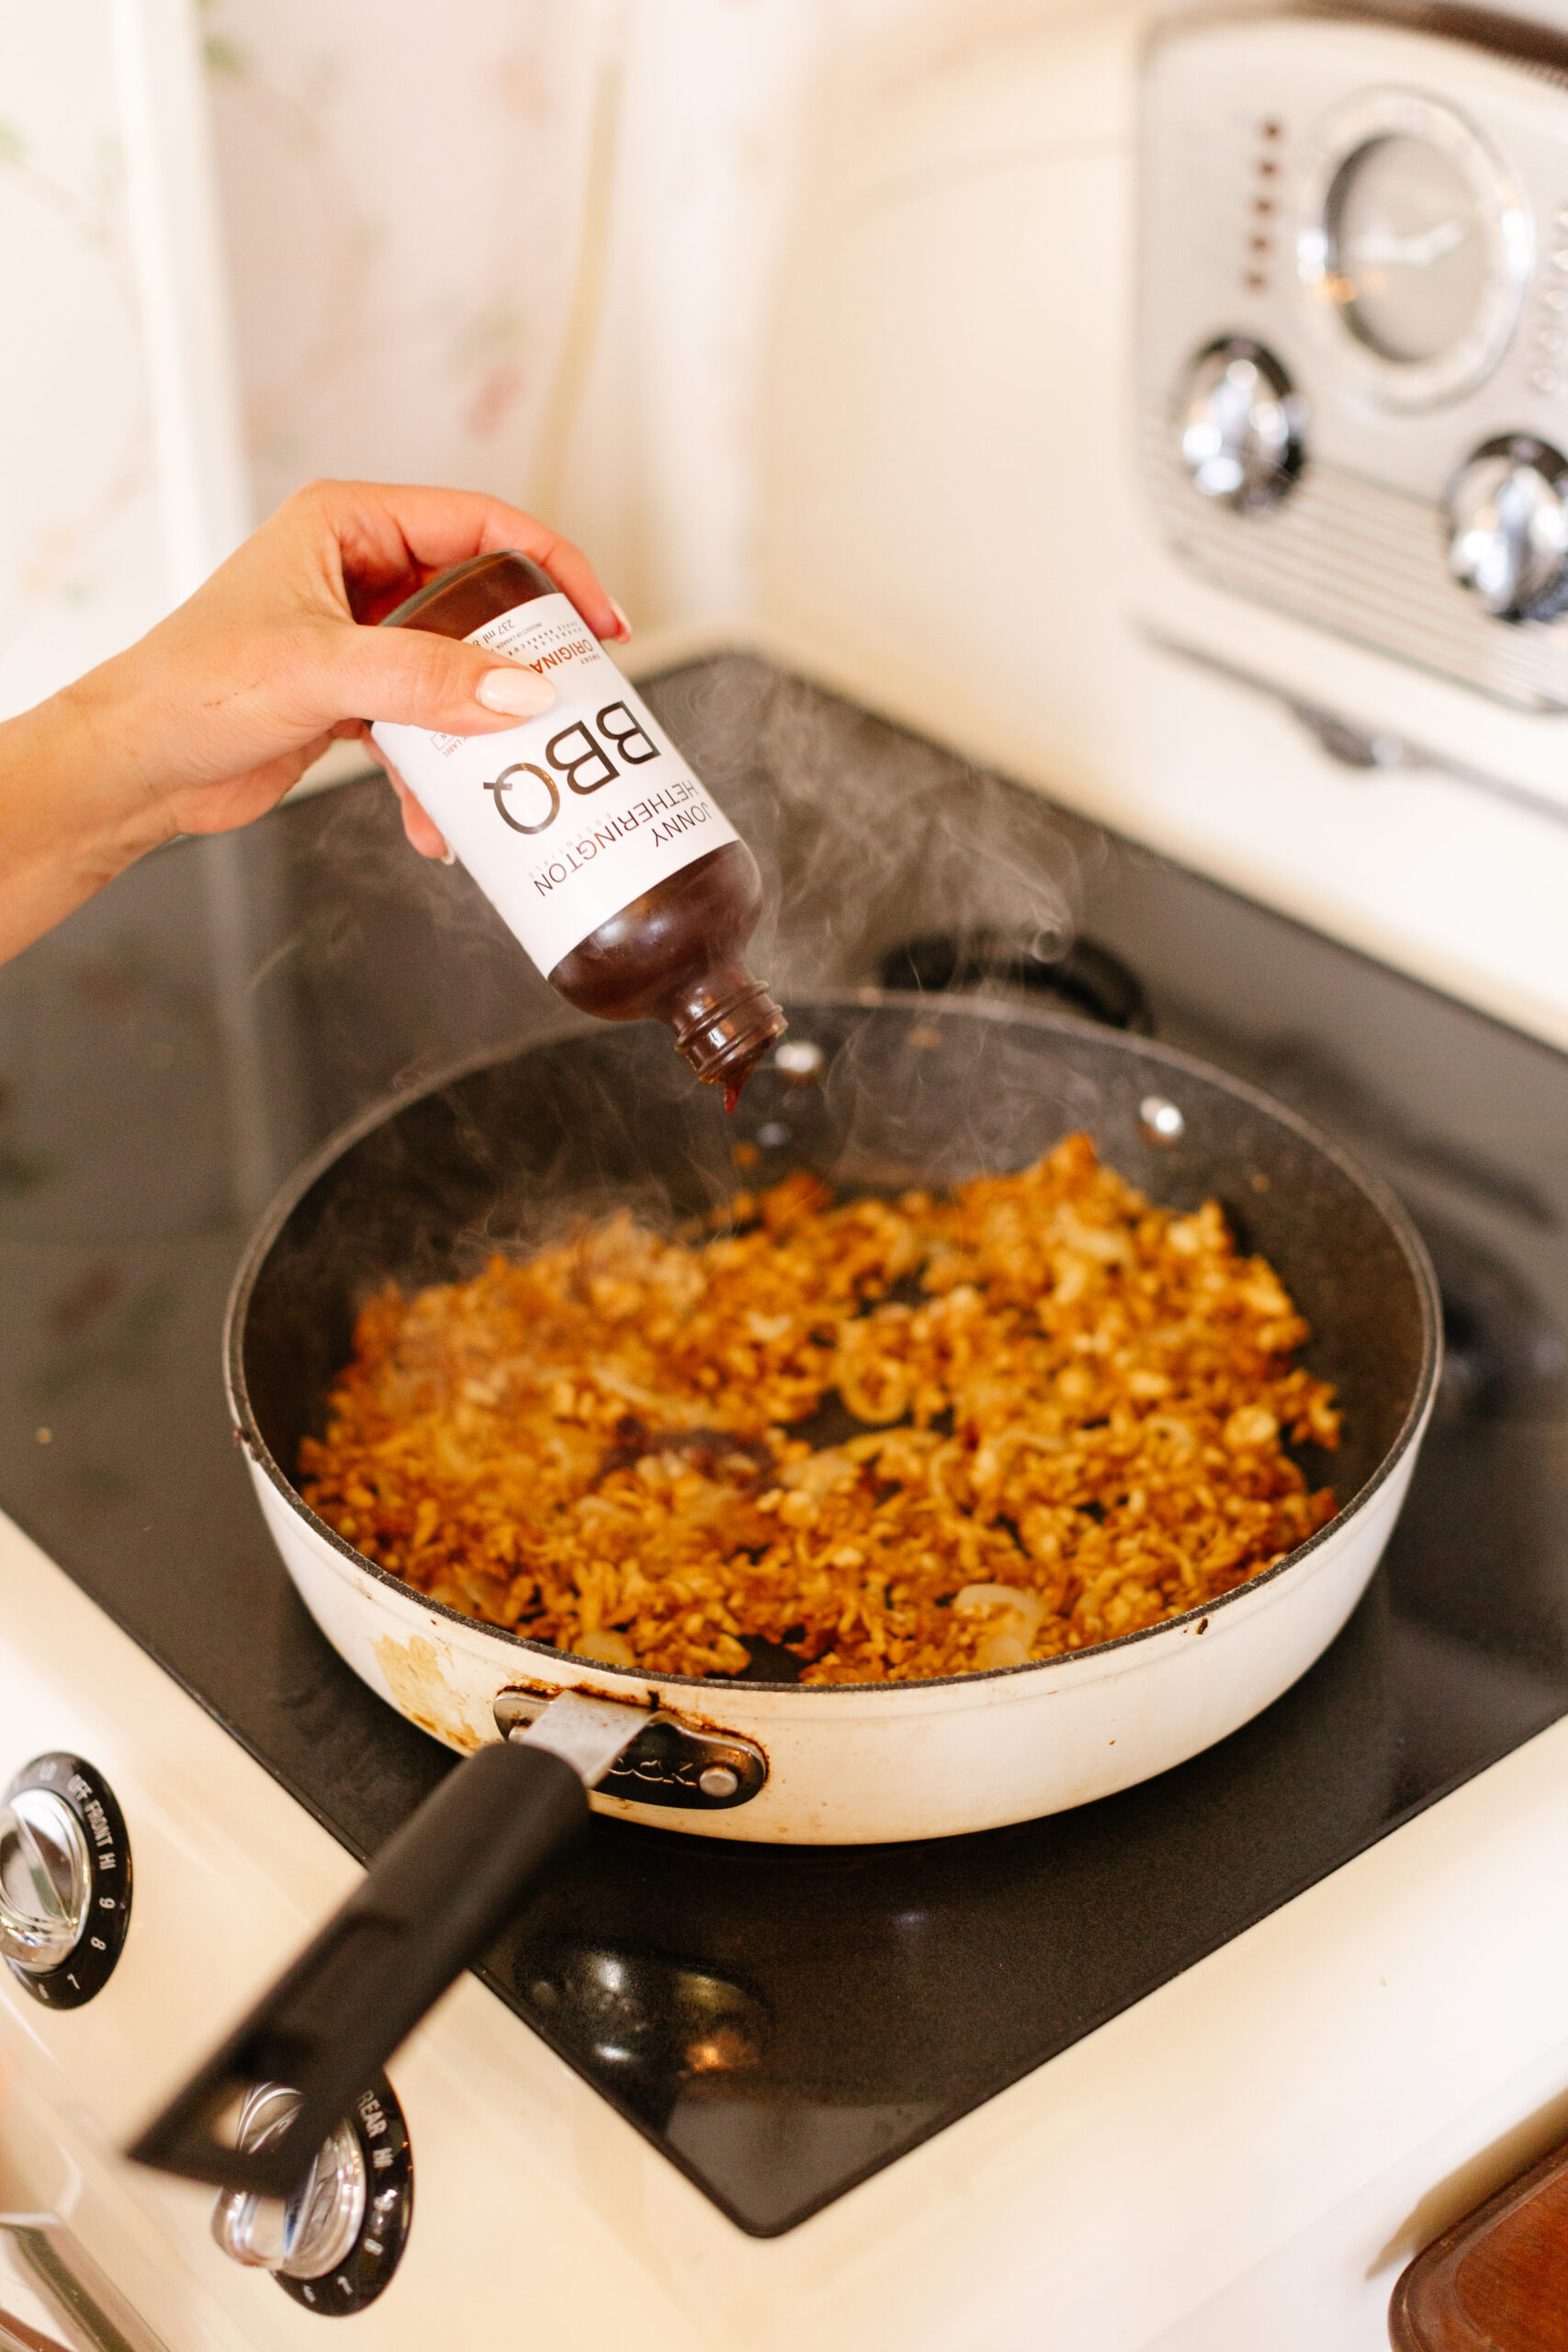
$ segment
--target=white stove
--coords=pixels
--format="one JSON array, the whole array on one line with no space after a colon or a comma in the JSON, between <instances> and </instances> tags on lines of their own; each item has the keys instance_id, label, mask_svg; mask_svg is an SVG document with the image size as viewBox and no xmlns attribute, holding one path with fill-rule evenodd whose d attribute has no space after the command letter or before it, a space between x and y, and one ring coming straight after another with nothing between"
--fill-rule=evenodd
<instances>
[{"instance_id":1,"label":"white stove","mask_svg":"<svg viewBox=\"0 0 1568 2352\"><path fill-rule=\"evenodd\" d=\"M591 2352L627 2331L660 2352L716 2352L728 2344L1003 2347L1054 2340L1120 2352L1381 2346L1392 2283L1413 2252L1555 2135L1568 2094L1558 1959L1568 1925L1568 1725L1559 1725L1031 2077L779 2241L746 2239L472 1979L463 1981L406 2046L392 2072L415 2150L415 2222L393 2287L352 2323L357 2338L400 2348L525 2324L553 2343ZM9 1984L0 1994L6 2064L3 2311L72 2348L116 2342L62 2290L71 2276L138 2352L314 2344L322 2324L261 2271L237 2271L211 2241L209 2193L130 2167L117 2151L168 2088L171 2054L211 2041L356 1876L342 1849L12 1526L3 1532L5 1721L10 1753L69 1747L100 1765L131 1823L136 1912L124 1962L97 2004L50 2016Z\"/></svg>"},{"instance_id":2,"label":"white stove","mask_svg":"<svg viewBox=\"0 0 1568 2352\"><path fill-rule=\"evenodd\" d=\"M746 609L671 628L638 650L646 673L718 650L750 649L1558 1049L1568 1045L1568 788L1555 616L1504 616L1448 571L1442 501L1490 442L1532 440L1548 493L1560 388L1544 385L1557 228L1550 169L1568 121L1568 84L1551 60L1476 49L1390 10L1172 15L1151 51L1142 10L1101 6L960 28L937 55L892 32L852 56L801 115L802 203L782 269L757 465L757 592ZM1568 2023L1559 1972L1568 1905L1568 1722L1540 1730L1294 1896L774 2239L748 2237L576 2070L472 1977L454 1988L389 2069L412 2151L412 2225L389 2285L351 2319L366 2342L428 2346L508 2326L594 2350L622 2332L671 2352L816 2343L990 2352L1049 2341L1121 2352L1381 2346L1392 2283L1411 2255L1568 2125ZM93 2000L51 2008L0 1973L0 2344L217 2347L316 2342L327 2312L219 2250L209 2194L129 2165L122 2145L356 1876L345 1845L10 1520L0 1524L0 1778L56 1754L89 1763L123 1811L135 1883L123 1954ZM118 1438L74 1459L69 1509L39 1484L75 1394L137 1430L137 1332L189 1354L220 1412L211 1306L147 1306L156 1275L230 1250L222 1216L156 1231L105 1215L102 1161L51 1223L45 1188L0 1227L17 1329L55 1331L63 1390L8 1385L0 1502L86 1558L122 1545L130 1589L143 1521ZM1387 999L1363 1025L1348 995L1328 1025L1351 1073L1405 1121L1393 1150L1416 1197L1515 1268L1557 1260L1554 1097L1498 1080L1496 1159L1548 1203L1535 1227L1416 1148L1443 1125L1445 1071L1413 1065ZM1445 198L1441 175L1355 185L1362 151L1425 136L1474 196L1482 271L1451 371L1424 311L1318 317L1314 237L1427 239L1437 264L1460 250L1441 218L1363 220L1355 209ZM213 1161L247 1216L273 1177L256 1120L286 1056L235 942L217 988L233 1115ZM115 991L144 987L105 906L19 970L0 1036L27 1119L28 1010L79 984L111 1051ZM433 1035L404 1007L367 1047L361 1097L440 1043L502 1022L493 946L464 935ZM1195 484L1180 455L1194 404L1235 366L1253 368L1236 484ZM1401 562L1361 606L1326 594L1324 546L1345 513ZM1240 963L1236 1031L1291 1035L1291 968ZM155 975L128 1037L177 1057L207 1016ZM1264 182L1290 181L1264 286L1249 287L1248 208ZM1134 296L1139 249L1167 254L1145 304ZM209 1102L184 1136L196 1186ZM1555 526L1528 483L1537 556ZM1086 876L1100 852L1066 827Z\"/></svg>"},{"instance_id":3,"label":"white stove","mask_svg":"<svg viewBox=\"0 0 1568 2352\"><path fill-rule=\"evenodd\" d=\"M627 2332L661 2352L888 2343L931 2352L1060 2341L1121 2352L1381 2346L1393 2278L1418 2247L1554 2139L1568 2108L1559 1958L1568 1925L1568 1725L1560 1724L1035 2074L779 2241L747 2239L473 1979L463 1981L410 2041L391 2071L414 2146L414 2224L393 2286L351 2323L357 2339L401 2348L517 2326L589 2352ZM131 2167L118 2151L168 2088L172 2056L214 2039L356 1877L343 1848L10 1525L0 1535L7 1752L72 1747L100 1766L130 1823L137 1887L125 1961L96 2004L50 2016L7 1982L0 1993L6 2078L0 2158L6 2201L0 2310L71 2348L128 2343L139 2352L313 2344L322 2323L262 2271L239 2271L212 2243L210 2193Z\"/></svg>"}]
</instances>

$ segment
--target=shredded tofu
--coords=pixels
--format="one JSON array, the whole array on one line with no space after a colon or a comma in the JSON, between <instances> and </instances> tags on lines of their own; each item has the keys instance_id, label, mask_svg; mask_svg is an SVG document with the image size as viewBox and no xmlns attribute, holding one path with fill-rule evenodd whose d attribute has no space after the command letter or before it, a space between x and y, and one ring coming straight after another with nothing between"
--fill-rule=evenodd
<instances>
[{"instance_id":1,"label":"shredded tofu","mask_svg":"<svg viewBox=\"0 0 1568 2352\"><path fill-rule=\"evenodd\" d=\"M437 1600L579 1656L667 1674L736 1676L750 1665L747 1636L787 1646L807 1682L919 1679L1027 1662L1089 1646L1206 1603L1276 1562L1334 1515L1332 1490L1310 1492L1285 1441L1336 1446L1340 1424L1332 1389L1292 1360L1310 1334L1270 1266L1238 1254L1217 1204L1180 1217L1145 1202L1075 1135L1023 1172L967 1182L949 1195L835 1201L809 1173L733 1201L716 1231L670 1240L621 1215L520 1262L497 1256L472 1281L374 1297L358 1318L355 1353L332 1396L326 1437L300 1447L303 1496L362 1555ZM835 1395L863 1429L828 1447L792 1432Z\"/></svg>"}]
</instances>

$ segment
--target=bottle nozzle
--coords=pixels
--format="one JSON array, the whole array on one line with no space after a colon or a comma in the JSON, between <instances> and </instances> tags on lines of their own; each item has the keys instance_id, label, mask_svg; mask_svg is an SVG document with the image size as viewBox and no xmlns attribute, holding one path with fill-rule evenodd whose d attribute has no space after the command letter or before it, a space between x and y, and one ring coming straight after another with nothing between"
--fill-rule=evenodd
<instances>
[{"instance_id":1,"label":"bottle nozzle","mask_svg":"<svg viewBox=\"0 0 1568 2352\"><path fill-rule=\"evenodd\" d=\"M787 1027L785 1016L760 984L749 983L717 1002L706 1002L698 1016L677 1029L676 1046L702 1082L724 1087L731 1109L750 1069Z\"/></svg>"}]
</instances>

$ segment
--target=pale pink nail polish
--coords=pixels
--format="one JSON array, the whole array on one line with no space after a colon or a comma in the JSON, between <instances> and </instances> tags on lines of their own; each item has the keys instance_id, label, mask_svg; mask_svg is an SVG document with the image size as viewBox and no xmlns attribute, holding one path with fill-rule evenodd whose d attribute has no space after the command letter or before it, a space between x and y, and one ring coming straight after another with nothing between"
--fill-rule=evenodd
<instances>
[{"instance_id":1,"label":"pale pink nail polish","mask_svg":"<svg viewBox=\"0 0 1568 2352\"><path fill-rule=\"evenodd\" d=\"M449 846L444 851L440 862L448 866L454 865L457 862L457 854L454 849Z\"/></svg>"},{"instance_id":2,"label":"pale pink nail polish","mask_svg":"<svg viewBox=\"0 0 1568 2352\"><path fill-rule=\"evenodd\" d=\"M629 639L632 633L632 627L625 612L616 600L609 598L610 606L618 625L619 637L623 639Z\"/></svg>"},{"instance_id":3,"label":"pale pink nail polish","mask_svg":"<svg viewBox=\"0 0 1568 2352\"><path fill-rule=\"evenodd\" d=\"M476 690L476 699L491 711L518 718L534 717L549 708L557 697L552 683L516 664L486 673Z\"/></svg>"}]
</instances>

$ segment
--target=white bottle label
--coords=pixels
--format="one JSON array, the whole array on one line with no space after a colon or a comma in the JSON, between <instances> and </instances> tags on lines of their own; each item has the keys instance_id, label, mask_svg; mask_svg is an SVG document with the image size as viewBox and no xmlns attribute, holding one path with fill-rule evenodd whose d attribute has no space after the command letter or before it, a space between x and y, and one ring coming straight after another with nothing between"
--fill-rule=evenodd
<instances>
[{"instance_id":1,"label":"white bottle label","mask_svg":"<svg viewBox=\"0 0 1568 2352\"><path fill-rule=\"evenodd\" d=\"M738 836L564 594L531 600L473 631L468 639L551 679L558 697L550 710L505 732L461 737L377 721L371 734L545 976L604 922L662 879Z\"/></svg>"}]
</instances>

